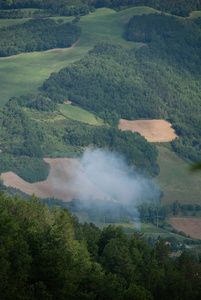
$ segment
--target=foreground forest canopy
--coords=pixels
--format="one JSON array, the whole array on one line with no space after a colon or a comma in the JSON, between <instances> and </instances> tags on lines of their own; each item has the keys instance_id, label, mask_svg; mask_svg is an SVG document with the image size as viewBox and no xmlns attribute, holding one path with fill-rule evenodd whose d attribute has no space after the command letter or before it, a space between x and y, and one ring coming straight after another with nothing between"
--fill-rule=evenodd
<instances>
[{"instance_id":1,"label":"foreground forest canopy","mask_svg":"<svg viewBox=\"0 0 201 300\"><path fill-rule=\"evenodd\" d=\"M2 191L0 197L0 234L1 238L0 249L1 256L0 265L0 293L1 299L78 299L116 299L120 300L137 299L141 300L154 299L200 299L201 295L201 267L200 258L184 251L181 256L173 260L170 256L171 247L164 239L159 239L152 249L141 233L136 231L132 236L127 236L122 227L109 226L104 228L102 232L93 224L80 224L76 216L71 215L68 210L57 207L50 209L32 196L29 201L23 199L7 197Z\"/></svg>"}]
</instances>

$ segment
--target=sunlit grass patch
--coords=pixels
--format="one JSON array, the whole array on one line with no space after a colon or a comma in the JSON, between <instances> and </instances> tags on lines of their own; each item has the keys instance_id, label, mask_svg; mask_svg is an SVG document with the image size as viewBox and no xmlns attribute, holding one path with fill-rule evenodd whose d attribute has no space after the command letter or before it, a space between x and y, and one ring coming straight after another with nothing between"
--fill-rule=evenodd
<instances>
[{"instance_id":1,"label":"sunlit grass patch","mask_svg":"<svg viewBox=\"0 0 201 300\"><path fill-rule=\"evenodd\" d=\"M185 162L174 153L166 148L162 147L158 147L159 153L158 159L158 163L160 167L160 174L156 177L157 181L164 194L163 201L164 204L168 204L173 202L177 200L182 204L200 204L201 186L201 173L196 173L190 172L190 165Z\"/></svg>"},{"instance_id":2,"label":"sunlit grass patch","mask_svg":"<svg viewBox=\"0 0 201 300\"><path fill-rule=\"evenodd\" d=\"M59 106L58 104L59 111L64 115L71 119L86 123L93 125L103 125L103 121L99 118L95 117L94 115L83 109L79 107L68 104L60 104Z\"/></svg>"}]
</instances>

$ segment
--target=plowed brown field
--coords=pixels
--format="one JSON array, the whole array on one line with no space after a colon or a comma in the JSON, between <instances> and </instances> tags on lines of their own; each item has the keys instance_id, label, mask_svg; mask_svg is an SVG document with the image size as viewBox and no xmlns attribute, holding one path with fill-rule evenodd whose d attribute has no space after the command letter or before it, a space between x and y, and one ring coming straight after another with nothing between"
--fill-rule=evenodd
<instances>
[{"instance_id":1,"label":"plowed brown field","mask_svg":"<svg viewBox=\"0 0 201 300\"><path fill-rule=\"evenodd\" d=\"M133 132L138 132L143 136L150 142L168 142L175 139L177 136L170 123L164 120L140 120L132 121L121 119L120 120L119 128L123 131L130 130Z\"/></svg>"},{"instance_id":2,"label":"plowed brown field","mask_svg":"<svg viewBox=\"0 0 201 300\"><path fill-rule=\"evenodd\" d=\"M19 189L24 192L30 195L34 193L37 197L44 198L54 197L66 201L70 201L74 198L84 199L92 197L102 199L110 199L110 197L101 191L91 182L89 180L83 171L81 165L78 160L74 159L63 158L59 158L53 159L49 158L44 160L52 166L47 180L39 182L33 183L29 183L20 178L19 176L12 172L2 173L1 178L5 186L10 186Z\"/></svg>"},{"instance_id":3,"label":"plowed brown field","mask_svg":"<svg viewBox=\"0 0 201 300\"><path fill-rule=\"evenodd\" d=\"M191 236L192 238L201 239L201 219L199 218L171 218L171 224L176 230L184 232L187 235Z\"/></svg>"}]
</instances>

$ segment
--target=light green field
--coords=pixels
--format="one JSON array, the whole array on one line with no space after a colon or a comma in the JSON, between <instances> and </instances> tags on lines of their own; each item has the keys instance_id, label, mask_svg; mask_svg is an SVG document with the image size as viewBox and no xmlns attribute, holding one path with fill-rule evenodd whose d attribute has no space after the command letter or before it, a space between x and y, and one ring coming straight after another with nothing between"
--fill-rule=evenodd
<instances>
[{"instance_id":1,"label":"light green field","mask_svg":"<svg viewBox=\"0 0 201 300\"><path fill-rule=\"evenodd\" d=\"M0 19L0 28L4 27L11 26L24 23L25 22L31 19L29 18L25 18L21 19Z\"/></svg>"},{"instance_id":2,"label":"light green field","mask_svg":"<svg viewBox=\"0 0 201 300\"><path fill-rule=\"evenodd\" d=\"M85 110L79 107L70 105L68 104L60 104L58 107L60 112L65 116L66 116L71 119L86 123L93 125L103 125L103 121L99 118L97 118L92 114Z\"/></svg>"},{"instance_id":3,"label":"light green field","mask_svg":"<svg viewBox=\"0 0 201 300\"><path fill-rule=\"evenodd\" d=\"M190 14L190 18L196 18L201 17L201 11L195 11Z\"/></svg>"},{"instance_id":4,"label":"light green field","mask_svg":"<svg viewBox=\"0 0 201 300\"><path fill-rule=\"evenodd\" d=\"M39 52L27 53L5 58L0 58L0 105L5 105L9 98L15 96L19 96L23 94L34 93L49 76L53 72L57 72L64 67L75 61L80 59L86 55L90 49L92 49L97 42L106 41L122 45L127 48L135 47L139 47L143 44L128 42L123 39L124 27L125 25L133 15L137 15L145 13L152 13L156 12L154 9L146 7L135 7L119 12L106 8L98 9L93 13L82 17L78 24L82 27L82 32L79 43L74 48L58 50L47 52ZM66 22L72 20L72 17L60 17ZM2 21L11 23L11 20L0 20L0 25ZM20 19L21 22L26 19Z\"/></svg>"},{"instance_id":5,"label":"light green field","mask_svg":"<svg viewBox=\"0 0 201 300\"><path fill-rule=\"evenodd\" d=\"M159 151L158 162L160 166L160 172L159 176L157 176L156 180L163 191L164 192L163 203L171 203L177 200L181 203L186 204L200 204L201 196L201 172L190 172L190 166L177 156L176 154L165 148L160 146L158 149Z\"/></svg>"}]
</instances>

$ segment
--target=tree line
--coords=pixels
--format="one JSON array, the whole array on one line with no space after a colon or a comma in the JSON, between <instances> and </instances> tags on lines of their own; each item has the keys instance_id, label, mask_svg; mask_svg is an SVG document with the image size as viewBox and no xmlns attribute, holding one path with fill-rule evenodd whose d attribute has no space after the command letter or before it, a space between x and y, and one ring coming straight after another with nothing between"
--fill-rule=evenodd
<instances>
[{"instance_id":1,"label":"tree line","mask_svg":"<svg viewBox=\"0 0 201 300\"><path fill-rule=\"evenodd\" d=\"M25 52L44 51L49 49L58 48L64 48L71 47L73 43L77 41L81 33L81 29L76 25L71 23L59 24L55 21L51 19L34 19L23 23L12 26L4 27L0 29L1 40L0 43L0 55L1 57L19 54L20 53Z\"/></svg>"},{"instance_id":2,"label":"tree line","mask_svg":"<svg viewBox=\"0 0 201 300\"><path fill-rule=\"evenodd\" d=\"M133 6L148 6L169 13L185 17L189 16L190 12L201 9L200 1L192 0L176 0L178 1L170 0L79 0L75 1L71 0L59 0L55 2L54 0L45 1L41 0L2 0L0 4L0 9L5 9L7 10L12 9L33 8L42 9L48 13L65 16L72 15L87 14L92 11L96 8L104 7L108 7L114 9L122 9ZM20 13L16 11L16 16Z\"/></svg>"}]
</instances>

